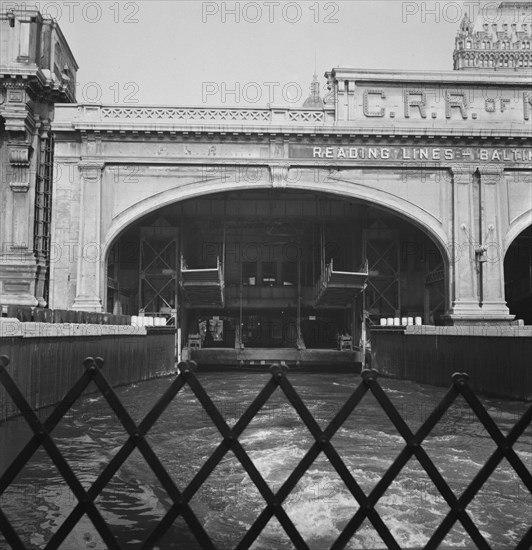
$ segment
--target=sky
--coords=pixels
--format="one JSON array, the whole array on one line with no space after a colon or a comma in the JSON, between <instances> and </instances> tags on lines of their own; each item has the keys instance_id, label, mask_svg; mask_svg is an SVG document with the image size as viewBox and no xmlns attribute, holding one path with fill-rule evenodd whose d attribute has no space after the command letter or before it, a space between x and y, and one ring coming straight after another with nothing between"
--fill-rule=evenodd
<instances>
[{"instance_id":1,"label":"sky","mask_svg":"<svg viewBox=\"0 0 532 550\"><path fill-rule=\"evenodd\" d=\"M451 70L455 36L461 20L466 13L471 17L496 2L371 0L230 1L175 0L105 1L93 2L82 0L37 3L43 13L56 18L79 65L77 99L81 103L148 105L155 104L172 105L264 107L268 104L300 107L309 94L309 87L316 69L323 95L326 91L324 73L334 67L352 67L364 69L425 70Z\"/></svg>"}]
</instances>

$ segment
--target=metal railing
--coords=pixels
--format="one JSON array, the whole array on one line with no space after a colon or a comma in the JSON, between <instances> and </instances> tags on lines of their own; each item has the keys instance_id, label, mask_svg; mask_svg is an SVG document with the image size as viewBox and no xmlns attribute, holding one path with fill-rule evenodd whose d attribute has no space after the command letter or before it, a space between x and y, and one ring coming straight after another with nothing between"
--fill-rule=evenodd
<instances>
[{"instance_id":1,"label":"metal railing","mask_svg":"<svg viewBox=\"0 0 532 550\"><path fill-rule=\"evenodd\" d=\"M412 432L377 380L378 373L373 370L362 370L362 381L323 431L292 385L284 369L278 365L271 365L271 377L234 426L230 428L196 376L194 362L179 363L179 373L162 396L139 424L135 423L103 375L101 358L87 358L84 362L85 371L46 420L41 422L7 371L8 357L0 358L0 381L32 430L33 436L0 478L0 497L41 445L42 445L73 493L78 502L47 544L46 549L58 548L84 514L88 516L109 549L121 548L95 504L97 497L135 449L139 451L172 500L172 505L154 530L147 534L140 548L153 548L180 515L184 519L203 549L216 549L215 545L189 504L191 500L229 450L233 452L266 502L265 507L236 547L240 550L249 549L269 521L275 516L297 550L309 548L283 507L284 502L319 455L324 453L359 506L332 546L332 550L343 549L367 518L388 548L397 550L401 547L377 511L376 505L410 459L415 456L450 509L423 548L436 549L458 520L478 549L489 549L490 545L477 527L466 509L499 464L505 457L532 495L532 476L512 447L532 421L532 404L505 437L468 384L468 374L456 373L452 376L452 385L430 415L416 431ZM95 383L129 436L127 440L89 488L85 490L54 442L51 434L58 423L80 397L91 381ZM180 490L146 440L147 433L185 384L189 386L223 438L186 488ZM273 492L240 443L239 437L277 389L281 389L314 438L313 444L277 492ZM367 392L371 392L404 440L405 446L369 494L365 494L330 441ZM421 445L460 394L463 397L496 444L496 448L465 490L457 497ZM18 550L26 547L0 507L0 530L9 544ZM516 550L529 549L532 544L532 525L517 545Z\"/></svg>"}]
</instances>

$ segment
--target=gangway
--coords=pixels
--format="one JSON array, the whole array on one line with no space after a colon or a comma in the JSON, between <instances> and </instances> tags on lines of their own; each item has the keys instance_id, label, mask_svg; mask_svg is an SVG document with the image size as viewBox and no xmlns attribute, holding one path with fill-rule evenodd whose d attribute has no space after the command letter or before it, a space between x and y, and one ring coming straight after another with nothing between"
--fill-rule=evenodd
<instances>
[{"instance_id":1,"label":"gangway","mask_svg":"<svg viewBox=\"0 0 532 550\"><path fill-rule=\"evenodd\" d=\"M328 263L317 284L316 291L315 307L345 307L351 304L356 295L364 289L366 285L368 276L368 268L367 264L358 272L334 271L333 260Z\"/></svg>"},{"instance_id":2,"label":"gangway","mask_svg":"<svg viewBox=\"0 0 532 550\"><path fill-rule=\"evenodd\" d=\"M182 256L181 258L180 285L186 302L192 306L209 306L224 307L224 282L223 267L218 256L216 267L210 268L190 269Z\"/></svg>"}]
</instances>

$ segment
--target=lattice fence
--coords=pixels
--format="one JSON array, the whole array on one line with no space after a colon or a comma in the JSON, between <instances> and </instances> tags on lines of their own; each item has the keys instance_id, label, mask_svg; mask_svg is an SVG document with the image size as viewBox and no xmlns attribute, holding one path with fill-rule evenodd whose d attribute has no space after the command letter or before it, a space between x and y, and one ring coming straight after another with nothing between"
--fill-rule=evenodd
<instances>
[{"instance_id":1,"label":"lattice fence","mask_svg":"<svg viewBox=\"0 0 532 550\"><path fill-rule=\"evenodd\" d=\"M266 505L237 546L238 550L249 549L273 516L278 519L296 549L309 548L282 505L320 454L324 453L359 505L331 548L337 550L344 548L367 518L388 548L397 550L401 547L377 511L376 505L410 459L414 455L450 509L425 545L428 550L437 548L458 520L478 549L490 549L489 544L466 509L503 459L507 459L532 496L532 475L512 447L532 421L531 405L505 437L469 385L467 373L453 374L451 387L417 431L412 432L377 380L377 371L363 370L361 382L325 429L321 428L291 383L285 369L277 365L271 366L271 378L231 429L195 374L195 363L189 362L179 364L179 373L162 396L139 424L135 423L102 373L103 359L87 358L84 362L85 371L46 420L41 422L20 391L7 370L9 359L3 355L0 359L0 381L32 430L33 436L0 478L0 497L40 446L44 448L73 493L78 502L47 544L46 549L58 548L86 513L109 549L119 549L120 545L95 504L96 499L134 450L138 449L172 501L172 505L154 530L146 535L141 548L154 548L179 515L184 519L203 549L217 548L190 505L191 500L228 452L232 451L264 499ZM106 466L89 489L85 490L52 438L53 430L91 382L95 383L129 436L125 443ZM145 436L185 384L189 386L222 436L220 443L185 489L179 489L147 441ZM277 492L273 492L239 441L240 436L270 398L279 387L312 435L315 441ZM368 494L364 492L330 441L368 392L372 393L405 442L405 446L380 480ZM496 448L466 489L457 497L421 445L460 394L496 444ZM24 549L25 545L0 507L0 530L13 549ZM516 547L520 550L529 549L532 544L532 524Z\"/></svg>"}]
</instances>

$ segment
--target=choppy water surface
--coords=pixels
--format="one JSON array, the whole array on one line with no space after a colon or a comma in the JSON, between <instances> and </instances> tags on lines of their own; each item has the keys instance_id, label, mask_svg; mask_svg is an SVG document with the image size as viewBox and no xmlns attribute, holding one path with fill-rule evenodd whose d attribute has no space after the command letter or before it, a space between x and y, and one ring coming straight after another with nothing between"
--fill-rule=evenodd
<instances>
[{"instance_id":1,"label":"choppy water surface","mask_svg":"<svg viewBox=\"0 0 532 550\"><path fill-rule=\"evenodd\" d=\"M0 504L29 548L42 548L77 502L44 451L40 450L0 499ZM171 501L138 451L134 452L95 502L124 548L136 548L172 505ZM262 510L265 503L238 460L230 451L191 502L191 506L219 549L234 548ZM182 390L146 437L181 491L186 486L222 439L188 387ZM320 455L283 506L312 549L328 548L359 507L325 457ZM278 388L267 405L239 438L252 461L274 491L279 488L314 440ZM127 439L121 426L102 397L92 393L79 402L53 432L54 439L86 489ZM333 439L333 444L364 491L369 493L405 444L374 399L369 393ZM449 509L414 457L378 503L377 510L402 548L421 548ZM496 447L461 397L424 443L424 448L457 495L463 490ZM532 515L532 497L510 465L504 460L467 510L493 549L513 548L530 526ZM315 375L291 372L290 379L323 429L360 381L360 377L344 374ZM200 379L229 424L233 425L269 378L268 374L240 373L204 373ZM446 390L400 381L380 380L383 387L412 430L419 428ZM117 389L128 411L138 423L170 383L168 378ZM0 426L0 472L4 470L29 438L29 431L20 418ZM526 408L524 403L485 399L482 401L505 435ZM62 547L68 549L105 547L88 518L84 517ZM188 549L200 548L180 517L159 545L160 549ZM293 548L276 519L268 524L253 546L257 550ZM386 547L367 521L346 547L370 549ZM532 470L532 430L530 426L514 448L528 469ZM455 526L443 545L470 548L474 546L459 524ZM8 548L0 536L0 548Z\"/></svg>"}]
</instances>

